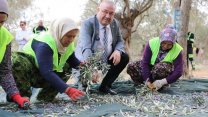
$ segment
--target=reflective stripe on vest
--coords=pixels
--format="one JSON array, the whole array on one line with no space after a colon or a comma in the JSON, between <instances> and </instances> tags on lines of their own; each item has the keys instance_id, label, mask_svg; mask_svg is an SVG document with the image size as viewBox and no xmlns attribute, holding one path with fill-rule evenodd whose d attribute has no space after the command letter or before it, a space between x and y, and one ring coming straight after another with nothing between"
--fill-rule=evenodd
<instances>
[{"instance_id":1,"label":"reflective stripe on vest","mask_svg":"<svg viewBox=\"0 0 208 117\"><path fill-rule=\"evenodd\" d=\"M150 63L152 65L154 65L160 49L160 41L159 37L158 37L151 39L149 42L150 48L152 52L152 55ZM174 43L172 48L171 49L167 54L163 60L162 61L173 63L173 62L177 57L182 50L183 49L178 43Z\"/></svg>"},{"instance_id":2,"label":"reflective stripe on vest","mask_svg":"<svg viewBox=\"0 0 208 117\"><path fill-rule=\"evenodd\" d=\"M1 63L5 54L6 48L8 44L12 41L13 37L11 33L4 27L2 27L4 26L0 27L0 63Z\"/></svg>"},{"instance_id":3,"label":"reflective stripe on vest","mask_svg":"<svg viewBox=\"0 0 208 117\"><path fill-rule=\"evenodd\" d=\"M43 31L37 30L38 27L36 26L34 29L35 32L33 33L38 34ZM44 31L48 31L48 27L47 29L46 27Z\"/></svg>"},{"instance_id":4,"label":"reflective stripe on vest","mask_svg":"<svg viewBox=\"0 0 208 117\"><path fill-rule=\"evenodd\" d=\"M72 53L73 53L74 49L74 42L71 43L67 48L65 53L61 55L60 60L59 62L58 56L58 52L55 40L53 38L49 33L42 33L42 34L36 37L35 40L37 40L45 43L52 49L53 53L53 70L58 72L62 72L63 70L63 68L67 60ZM33 56L35 59L37 67L38 67L37 58L36 60L35 54L32 48L31 49L32 41L34 39L31 39L23 48L24 52Z\"/></svg>"},{"instance_id":5,"label":"reflective stripe on vest","mask_svg":"<svg viewBox=\"0 0 208 117\"><path fill-rule=\"evenodd\" d=\"M193 54L188 54L188 58L193 58L194 57Z\"/></svg>"}]
</instances>

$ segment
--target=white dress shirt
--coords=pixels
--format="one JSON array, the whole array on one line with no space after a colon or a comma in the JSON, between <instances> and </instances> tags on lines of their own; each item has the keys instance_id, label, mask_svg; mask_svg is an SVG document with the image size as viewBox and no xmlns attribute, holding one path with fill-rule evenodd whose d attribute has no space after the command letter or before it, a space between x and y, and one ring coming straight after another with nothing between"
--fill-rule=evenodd
<instances>
[{"instance_id":1,"label":"white dress shirt","mask_svg":"<svg viewBox=\"0 0 208 117\"><path fill-rule=\"evenodd\" d=\"M112 52L112 35L110 27L110 25L107 25L106 28L106 33L108 42L107 47L108 45L107 49L108 47L107 51L108 49L107 55L109 56ZM101 46L99 47L102 47L103 51L104 49L104 26L100 24L99 25L99 34L100 42Z\"/></svg>"}]
</instances>

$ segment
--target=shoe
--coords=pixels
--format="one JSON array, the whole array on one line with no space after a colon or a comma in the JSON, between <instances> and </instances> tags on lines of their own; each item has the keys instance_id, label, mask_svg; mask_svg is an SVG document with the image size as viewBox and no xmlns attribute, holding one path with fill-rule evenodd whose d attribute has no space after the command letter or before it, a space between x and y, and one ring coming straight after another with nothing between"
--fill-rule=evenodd
<instances>
[{"instance_id":1,"label":"shoe","mask_svg":"<svg viewBox=\"0 0 208 117\"><path fill-rule=\"evenodd\" d=\"M117 95L117 92L114 91L109 88L99 88L99 91L103 93L113 95Z\"/></svg>"}]
</instances>

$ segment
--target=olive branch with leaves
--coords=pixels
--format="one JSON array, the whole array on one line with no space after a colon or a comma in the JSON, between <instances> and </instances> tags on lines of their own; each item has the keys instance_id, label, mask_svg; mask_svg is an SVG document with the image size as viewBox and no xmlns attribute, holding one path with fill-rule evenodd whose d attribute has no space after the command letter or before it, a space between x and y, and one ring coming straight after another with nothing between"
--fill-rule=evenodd
<instances>
[{"instance_id":1,"label":"olive branch with leaves","mask_svg":"<svg viewBox=\"0 0 208 117\"><path fill-rule=\"evenodd\" d=\"M93 53L93 55L88 58L86 63L84 65L80 66L80 80L82 84L82 86L86 88L85 92L88 94L89 94L90 87L93 83L92 84L93 73L97 72L99 69L102 73L103 78L105 76L107 72L110 67L111 66L106 63L101 59L102 55L102 52L95 52L97 53Z\"/></svg>"}]
</instances>

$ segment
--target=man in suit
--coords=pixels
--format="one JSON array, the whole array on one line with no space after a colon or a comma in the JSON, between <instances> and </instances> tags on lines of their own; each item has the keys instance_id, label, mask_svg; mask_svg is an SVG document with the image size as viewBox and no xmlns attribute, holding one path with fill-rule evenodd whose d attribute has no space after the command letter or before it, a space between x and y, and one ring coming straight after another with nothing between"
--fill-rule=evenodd
<instances>
[{"instance_id":1,"label":"man in suit","mask_svg":"<svg viewBox=\"0 0 208 117\"><path fill-rule=\"evenodd\" d=\"M77 57L81 60L87 60L88 57L94 55L92 54L99 50L103 50L103 54L101 58L103 61L110 65L110 69L108 70L106 75L103 80L99 88L99 91L108 94L114 95L118 94L114 91L110 89L112 84L116 79L129 62L129 56L125 53L124 46L124 42L117 22L114 18L115 11L116 7L114 3L108 0L103 0L99 5L97 14L85 20L82 24L79 37L76 48L75 53Z\"/></svg>"}]
</instances>

